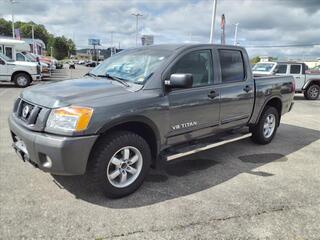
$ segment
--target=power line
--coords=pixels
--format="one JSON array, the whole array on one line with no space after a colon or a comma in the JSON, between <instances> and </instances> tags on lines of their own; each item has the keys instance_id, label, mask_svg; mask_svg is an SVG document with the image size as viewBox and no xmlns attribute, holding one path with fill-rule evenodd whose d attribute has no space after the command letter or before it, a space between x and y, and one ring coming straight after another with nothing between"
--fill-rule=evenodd
<instances>
[{"instance_id":1,"label":"power line","mask_svg":"<svg viewBox=\"0 0 320 240\"><path fill-rule=\"evenodd\" d=\"M279 45L245 45L246 48L277 48L281 47L285 48L296 47L309 47L320 46L320 43L301 43L297 44L293 44Z\"/></svg>"}]
</instances>

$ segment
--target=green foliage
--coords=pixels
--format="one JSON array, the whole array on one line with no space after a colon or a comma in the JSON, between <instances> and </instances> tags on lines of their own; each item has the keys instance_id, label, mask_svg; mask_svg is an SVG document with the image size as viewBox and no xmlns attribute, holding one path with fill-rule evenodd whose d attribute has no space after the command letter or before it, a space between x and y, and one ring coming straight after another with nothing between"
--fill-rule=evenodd
<instances>
[{"instance_id":1,"label":"green foliage","mask_svg":"<svg viewBox=\"0 0 320 240\"><path fill-rule=\"evenodd\" d=\"M22 38L32 38L32 25L34 28L34 36L36 39L40 39L45 43L48 55L50 55L51 51L51 46L53 49L53 56L58 59L62 59L75 53L76 49L74 42L70 39L65 38L64 36L60 37L56 37L52 34L48 32L44 25L33 23L35 22L26 22L17 21L15 24L15 28L20 28L20 34ZM7 36L12 36L12 22L4 19L0 17L0 35Z\"/></svg>"},{"instance_id":2,"label":"green foliage","mask_svg":"<svg viewBox=\"0 0 320 240\"><path fill-rule=\"evenodd\" d=\"M260 62L260 57L258 56L254 57L250 60L250 61L252 65L254 65L259 62Z\"/></svg>"}]
</instances>

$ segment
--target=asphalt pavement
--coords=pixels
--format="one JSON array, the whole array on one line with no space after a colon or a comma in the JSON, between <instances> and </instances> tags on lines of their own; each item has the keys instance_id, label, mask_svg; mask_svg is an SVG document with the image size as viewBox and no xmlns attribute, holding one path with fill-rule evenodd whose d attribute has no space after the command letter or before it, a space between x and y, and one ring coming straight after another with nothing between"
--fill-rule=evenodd
<instances>
[{"instance_id":1,"label":"asphalt pavement","mask_svg":"<svg viewBox=\"0 0 320 240\"><path fill-rule=\"evenodd\" d=\"M294 109L282 118L282 123L273 142L268 145L257 145L246 139L193 155L159 169L151 171L142 187L135 193L125 198L114 200L105 198L102 194L90 191L87 186L91 183L82 177L69 177L53 176L34 168L30 164L22 162L11 148L11 140L7 122L8 116L12 109L12 105L21 90L9 84L0 84L0 239L320 239L320 101L306 101L301 94L296 95ZM88 69L80 67L71 73L68 69L57 70L53 77L55 81L83 75Z\"/></svg>"}]
</instances>

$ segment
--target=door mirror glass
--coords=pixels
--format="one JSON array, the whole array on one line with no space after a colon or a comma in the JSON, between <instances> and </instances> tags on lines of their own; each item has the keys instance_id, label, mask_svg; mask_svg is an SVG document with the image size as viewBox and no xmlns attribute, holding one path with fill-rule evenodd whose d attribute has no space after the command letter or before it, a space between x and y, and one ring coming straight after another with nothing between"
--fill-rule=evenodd
<instances>
[{"instance_id":1,"label":"door mirror glass","mask_svg":"<svg viewBox=\"0 0 320 240\"><path fill-rule=\"evenodd\" d=\"M175 73L170 76L170 80L166 80L165 83L165 85L170 87L173 88L191 88L193 84L193 75L188 73L188 74L179 73Z\"/></svg>"}]
</instances>

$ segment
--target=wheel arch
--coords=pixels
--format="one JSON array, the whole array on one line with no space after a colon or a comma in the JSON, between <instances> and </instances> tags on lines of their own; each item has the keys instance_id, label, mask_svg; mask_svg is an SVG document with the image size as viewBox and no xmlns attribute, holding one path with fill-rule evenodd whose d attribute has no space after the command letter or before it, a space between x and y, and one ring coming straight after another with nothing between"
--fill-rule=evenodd
<instances>
[{"instance_id":1,"label":"wheel arch","mask_svg":"<svg viewBox=\"0 0 320 240\"><path fill-rule=\"evenodd\" d=\"M160 136L159 131L154 122L148 118L144 116L131 116L129 117L125 117L114 120L106 124L97 132L99 136L97 139L95 144L92 149L94 149L94 147L99 141L99 140L112 132L120 130L125 130L133 132L144 138L146 140L150 147L152 155L152 163L155 164L160 150Z\"/></svg>"},{"instance_id":2,"label":"wheel arch","mask_svg":"<svg viewBox=\"0 0 320 240\"><path fill-rule=\"evenodd\" d=\"M282 102L280 98L276 96L271 98L267 100L266 100L263 106L260 111L256 121L256 123L258 122L261 116L265 110L267 106L275 107L276 108L278 112L279 118L278 124L280 124L280 121L282 113Z\"/></svg>"},{"instance_id":3,"label":"wheel arch","mask_svg":"<svg viewBox=\"0 0 320 240\"><path fill-rule=\"evenodd\" d=\"M307 90L309 86L313 85L314 84L318 85L320 88L320 79L316 78L317 79L311 79L307 82L306 82L302 88L302 90Z\"/></svg>"},{"instance_id":4,"label":"wheel arch","mask_svg":"<svg viewBox=\"0 0 320 240\"><path fill-rule=\"evenodd\" d=\"M11 75L11 82L13 82L16 75L22 73L28 75L28 76L30 80L31 83L32 79L32 76L26 71L19 70L15 72Z\"/></svg>"}]
</instances>

